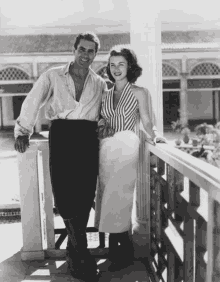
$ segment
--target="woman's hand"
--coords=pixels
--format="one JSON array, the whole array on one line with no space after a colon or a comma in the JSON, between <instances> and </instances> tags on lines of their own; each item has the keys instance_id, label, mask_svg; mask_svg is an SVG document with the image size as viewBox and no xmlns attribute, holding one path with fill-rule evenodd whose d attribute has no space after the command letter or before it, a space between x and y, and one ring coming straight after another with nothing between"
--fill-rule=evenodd
<instances>
[{"instance_id":1,"label":"woman's hand","mask_svg":"<svg viewBox=\"0 0 220 282\"><path fill-rule=\"evenodd\" d=\"M166 139L167 138L165 138L161 136L156 136L153 140L155 144L158 143L168 143Z\"/></svg>"}]
</instances>

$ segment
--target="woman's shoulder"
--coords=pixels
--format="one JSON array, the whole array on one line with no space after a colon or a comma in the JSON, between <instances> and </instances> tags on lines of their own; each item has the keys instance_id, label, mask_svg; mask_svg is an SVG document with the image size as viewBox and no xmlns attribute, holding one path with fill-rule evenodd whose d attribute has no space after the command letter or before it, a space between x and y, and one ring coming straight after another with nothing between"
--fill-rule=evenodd
<instances>
[{"instance_id":1,"label":"woman's shoulder","mask_svg":"<svg viewBox=\"0 0 220 282\"><path fill-rule=\"evenodd\" d=\"M109 89L108 89L105 91L104 92L102 96L102 100L107 99L105 98L109 97L110 94L111 96L112 89L113 88Z\"/></svg>"},{"instance_id":2,"label":"woman's shoulder","mask_svg":"<svg viewBox=\"0 0 220 282\"><path fill-rule=\"evenodd\" d=\"M136 97L136 98L146 96L148 96L149 92L147 88L133 84L131 85L131 89L133 93Z\"/></svg>"}]
</instances>

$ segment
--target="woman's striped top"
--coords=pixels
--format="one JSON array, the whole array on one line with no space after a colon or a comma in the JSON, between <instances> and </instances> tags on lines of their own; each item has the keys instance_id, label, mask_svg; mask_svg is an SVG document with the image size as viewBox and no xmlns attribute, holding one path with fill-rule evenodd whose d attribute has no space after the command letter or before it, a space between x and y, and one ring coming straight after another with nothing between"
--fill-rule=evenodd
<instances>
[{"instance_id":1,"label":"woman's striped top","mask_svg":"<svg viewBox=\"0 0 220 282\"><path fill-rule=\"evenodd\" d=\"M129 82L125 85L125 86L118 102L117 106L114 111L113 103L113 99L114 87L110 90L104 98L102 102L102 106L101 113L102 118L106 119L107 121L116 132L121 131L128 130L135 131L135 128L139 114L138 107L138 102L131 90L131 86Z\"/></svg>"}]
</instances>

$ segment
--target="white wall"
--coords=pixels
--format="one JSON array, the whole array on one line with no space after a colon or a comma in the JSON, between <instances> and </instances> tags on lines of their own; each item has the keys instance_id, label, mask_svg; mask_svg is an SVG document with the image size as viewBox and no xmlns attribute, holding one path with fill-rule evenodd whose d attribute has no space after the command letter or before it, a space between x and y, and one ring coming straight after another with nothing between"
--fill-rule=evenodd
<instances>
[{"instance_id":1,"label":"white wall","mask_svg":"<svg viewBox=\"0 0 220 282\"><path fill-rule=\"evenodd\" d=\"M188 95L187 99L188 103L187 105L188 115L188 119L212 119L213 117L212 95L212 91L188 91Z\"/></svg>"},{"instance_id":2,"label":"white wall","mask_svg":"<svg viewBox=\"0 0 220 282\"><path fill-rule=\"evenodd\" d=\"M2 97L2 101L3 115L3 125L6 126L10 126L14 125L13 107L13 102L12 97Z\"/></svg>"}]
</instances>

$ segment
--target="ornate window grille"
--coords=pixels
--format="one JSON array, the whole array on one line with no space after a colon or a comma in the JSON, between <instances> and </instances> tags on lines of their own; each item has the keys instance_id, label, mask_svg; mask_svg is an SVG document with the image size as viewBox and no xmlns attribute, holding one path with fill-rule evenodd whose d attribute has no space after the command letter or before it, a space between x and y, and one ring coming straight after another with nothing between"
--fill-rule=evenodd
<instances>
[{"instance_id":1,"label":"ornate window grille","mask_svg":"<svg viewBox=\"0 0 220 282\"><path fill-rule=\"evenodd\" d=\"M167 64L162 64L162 76L165 77L171 77L178 76L178 73L176 69Z\"/></svg>"},{"instance_id":2,"label":"ornate window grille","mask_svg":"<svg viewBox=\"0 0 220 282\"><path fill-rule=\"evenodd\" d=\"M29 93L33 86L33 84L31 83L29 84L12 84L0 85L0 92L7 93Z\"/></svg>"},{"instance_id":3,"label":"ornate window grille","mask_svg":"<svg viewBox=\"0 0 220 282\"><path fill-rule=\"evenodd\" d=\"M210 63L202 63L198 65L194 68L193 69L190 74L190 75L195 76L218 75L220 75L220 69L216 64Z\"/></svg>"},{"instance_id":4,"label":"ornate window grille","mask_svg":"<svg viewBox=\"0 0 220 282\"><path fill-rule=\"evenodd\" d=\"M220 79L188 79L187 81L187 85L188 89L201 89L216 88L220 88Z\"/></svg>"},{"instance_id":5,"label":"ornate window grille","mask_svg":"<svg viewBox=\"0 0 220 282\"><path fill-rule=\"evenodd\" d=\"M23 71L19 69L15 68L7 68L1 71L0 72L0 80L28 80L30 79L28 75Z\"/></svg>"}]
</instances>

